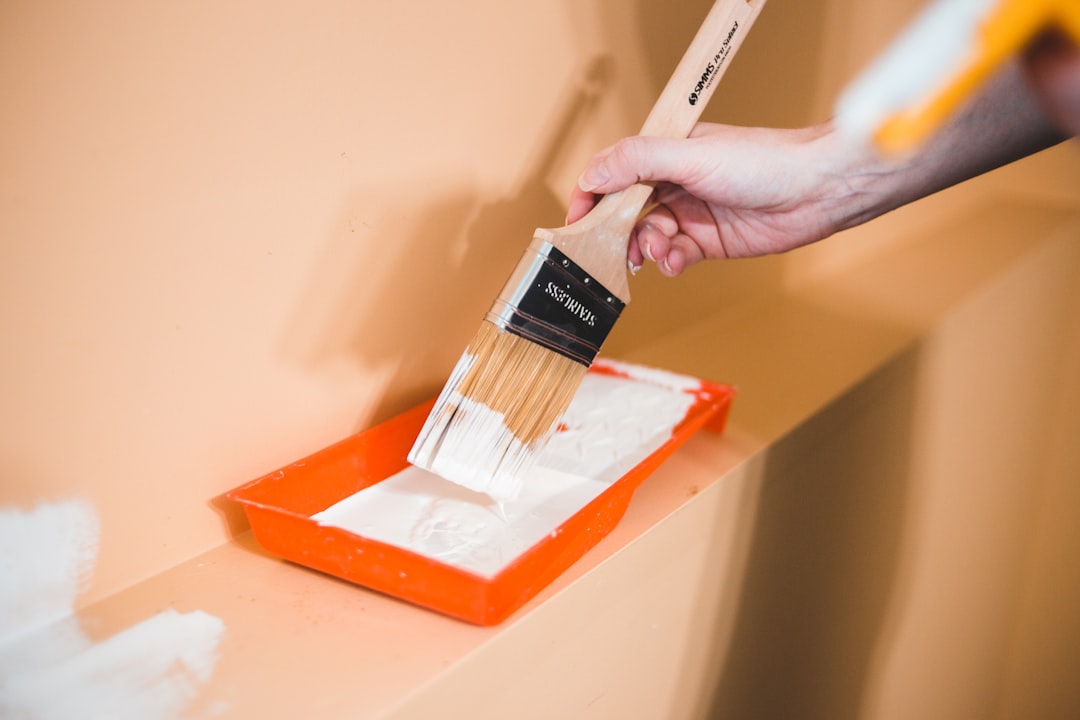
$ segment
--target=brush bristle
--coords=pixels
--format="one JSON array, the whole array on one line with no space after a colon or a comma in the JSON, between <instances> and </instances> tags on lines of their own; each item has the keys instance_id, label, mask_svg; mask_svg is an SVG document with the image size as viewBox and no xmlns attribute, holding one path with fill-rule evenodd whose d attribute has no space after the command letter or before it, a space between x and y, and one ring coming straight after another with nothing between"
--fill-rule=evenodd
<instances>
[{"instance_id":1,"label":"brush bristle","mask_svg":"<svg viewBox=\"0 0 1080 720\"><path fill-rule=\"evenodd\" d=\"M582 363L504 330L485 320L455 368L432 410L409 455L410 462L468 488L499 498L511 498L517 494L525 474L573 398L587 369Z\"/></svg>"}]
</instances>

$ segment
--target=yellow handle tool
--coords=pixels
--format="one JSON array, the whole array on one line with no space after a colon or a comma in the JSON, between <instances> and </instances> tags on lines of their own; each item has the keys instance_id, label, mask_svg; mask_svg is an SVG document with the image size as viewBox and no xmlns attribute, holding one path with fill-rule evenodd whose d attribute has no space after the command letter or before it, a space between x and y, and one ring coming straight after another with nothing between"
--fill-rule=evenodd
<instances>
[{"instance_id":1,"label":"yellow handle tool","mask_svg":"<svg viewBox=\"0 0 1080 720\"><path fill-rule=\"evenodd\" d=\"M843 92L836 106L836 123L841 130L853 136L870 139L882 153L900 153L911 150L930 137L981 84L1010 57L1018 53L1043 30L1055 26L1080 43L1080 0L938 0L927 7L882 55Z\"/></svg>"}]
</instances>

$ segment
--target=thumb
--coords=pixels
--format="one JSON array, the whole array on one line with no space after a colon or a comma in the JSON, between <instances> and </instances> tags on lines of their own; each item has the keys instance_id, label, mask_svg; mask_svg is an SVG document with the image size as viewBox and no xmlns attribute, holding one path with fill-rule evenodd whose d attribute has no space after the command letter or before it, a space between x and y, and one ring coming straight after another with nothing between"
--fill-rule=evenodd
<instances>
[{"instance_id":1,"label":"thumb","mask_svg":"<svg viewBox=\"0 0 1080 720\"><path fill-rule=\"evenodd\" d=\"M584 191L599 194L604 194L621 190L641 181L663 181L680 184L693 166L694 154L692 140L639 136L623 139L594 156L589 162L578 180L579 187Z\"/></svg>"}]
</instances>

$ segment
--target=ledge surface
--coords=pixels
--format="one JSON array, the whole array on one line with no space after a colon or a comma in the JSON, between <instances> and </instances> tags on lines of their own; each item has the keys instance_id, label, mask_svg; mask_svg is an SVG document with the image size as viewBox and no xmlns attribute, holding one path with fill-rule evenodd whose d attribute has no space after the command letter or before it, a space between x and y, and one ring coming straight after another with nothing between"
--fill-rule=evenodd
<instances>
[{"instance_id":1,"label":"ledge surface","mask_svg":"<svg viewBox=\"0 0 1080 720\"><path fill-rule=\"evenodd\" d=\"M79 611L79 621L99 640L165 608L206 611L222 619L226 627L215 672L192 708L193 715L222 713L243 717L455 717L467 712L473 717L682 717L702 714L720 662L719 649L732 631L740 585L745 581L748 539L769 449L810 420L852 395L867 378L885 370L949 313L990 286L999 276L1076 228L1080 214L1063 209L990 202L981 212L947 221L933 237L916 238L837 276L785 296L714 312L691 327L636 351L627 359L736 385L740 389L725 436L700 433L642 485L617 530L517 614L496 628L473 627L267 556L248 534Z\"/></svg>"}]
</instances>

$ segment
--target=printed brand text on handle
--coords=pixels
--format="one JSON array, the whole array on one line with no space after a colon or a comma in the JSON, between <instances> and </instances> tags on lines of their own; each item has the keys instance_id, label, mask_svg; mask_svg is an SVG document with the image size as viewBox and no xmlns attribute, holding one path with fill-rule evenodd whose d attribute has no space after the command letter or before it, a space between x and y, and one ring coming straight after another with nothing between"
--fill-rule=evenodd
<instances>
[{"instance_id":1,"label":"printed brand text on handle","mask_svg":"<svg viewBox=\"0 0 1080 720\"><path fill-rule=\"evenodd\" d=\"M736 20L729 31L720 48L713 57L712 61L708 63L700 78L689 95L688 101L691 106L696 105L702 92L710 87L715 79L716 73L731 52L731 41L739 26Z\"/></svg>"}]
</instances>

